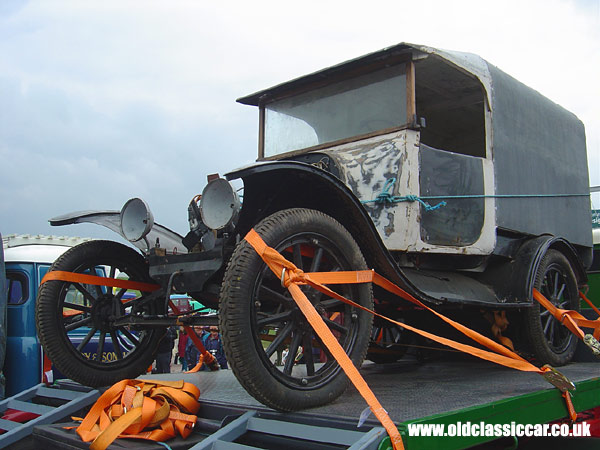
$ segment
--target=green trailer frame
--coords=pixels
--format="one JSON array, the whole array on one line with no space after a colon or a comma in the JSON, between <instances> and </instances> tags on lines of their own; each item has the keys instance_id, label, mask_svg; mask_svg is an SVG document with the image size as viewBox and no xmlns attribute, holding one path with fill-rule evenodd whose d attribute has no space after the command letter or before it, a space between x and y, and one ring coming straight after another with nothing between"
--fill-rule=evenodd
<instances>
[{"instance_id":1,"label":"green trailer frame","mask_svg":"<svg viewBox=\"0 0 600 450\"><path fill-rule=\"evenodd\" d=\"M444 424L446 429L449 424L462 423L478 424L482 422L486 424L509 424L513 422L524 425L539 423L547 423L564 419L568 414L564 399L559 391L555 389L549 389L502 400L456 411L403 422L398 425L406 449L432 450L436 449L453 450L470 448L476 445L494 441L498 437L468 436L439 437L435 436L410 436L408 432L409 425L420 424ZM596 378L577 383L577 390L573 393L572 398L575 409L580 412L600 406L600 378ZM385 437L380 446L381 450L391 448L389 437ZM536 422L531 421L532 416L536 418Z\"/></svg>"}]
</instances>

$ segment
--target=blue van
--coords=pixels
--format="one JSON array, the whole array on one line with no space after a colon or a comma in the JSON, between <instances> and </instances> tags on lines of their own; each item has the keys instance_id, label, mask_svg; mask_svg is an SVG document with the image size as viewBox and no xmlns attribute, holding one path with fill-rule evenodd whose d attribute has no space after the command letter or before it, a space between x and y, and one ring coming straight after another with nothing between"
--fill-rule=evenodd
<instances>
[{"instance_id":1,"label":"blue van","mask_svg":"<svg viewBox=\"0 0 600 450\"><path fill-rule=\"evenodd\" d=\"M6 343L5 361L3 370L6 380L6 397L11 396L44 380L44 359L43 352L37 336L35 320L35 302L40 282L54 261L71 247L89 239L66 237L18 235L8 235L2 239L5 259L7 300ZM46 373L46 379L50 381L57 378L64 378L58 372ZM98 275L103 275L102 268L97 268ZM94 352L92 348L85 348L90 353ZM106 352L110 353L111 349L106 348ZM94 345L90 341L90 347Z\"/></svg>"}]
</instances>

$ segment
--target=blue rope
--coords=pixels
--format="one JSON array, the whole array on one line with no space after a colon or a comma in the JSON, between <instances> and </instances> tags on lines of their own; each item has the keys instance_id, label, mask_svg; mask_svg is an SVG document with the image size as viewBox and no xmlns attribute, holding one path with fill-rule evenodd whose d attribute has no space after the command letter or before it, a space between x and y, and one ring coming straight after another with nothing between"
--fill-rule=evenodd
<instances>
[{"instance_id":1,"label":"blue rope","mask_svg":"<svg viewBox=\"0 0 600 450\"><path fill-rule=\"evenodd\" d=\"M529 198L560 197L587 197L591 194L511 194L485 195L481 194L465 195L424 196L419 197L414 195L398 196L391 195L391 191L396 182L396 178L389 178L384 185L381 193L373 200L364 200L360 202L364 204L372 203L381 204L405 202L418 202L425 207L426 211L430 211L435 210L447 205L447 201L440 201L436 206L432 206L424 200L459 199L494 198Z\"/></svg>"},{"instance_id":2,"label":"blue rope","mask_svg":"<svg viewBox=\"0 0 600 450\"><path fill-rule=\"evenodd\" d=\"M170 446L167 444L163 442L159 441L155 441L155 443L165 447L168 450L172 450Z\"/></svg>"},{"instance_id":3,"label":"blue rope","mask_svg":"<svg viewBox=\"0 0 600 450\"><path fill-rule=\"evenodd\" d=\"M396 181L396 178L389 178L384 185L382 191L375 199L362 201L363 204L372 203L380 204L406 202L404 201L414 202L418 202L425 207L426 211L436 210L447 204L444 200L433 207L428 203L424 201L425 197L420 197L412 195L402 196L395 196L390 193Z\"/></svg>"}]
</instances>

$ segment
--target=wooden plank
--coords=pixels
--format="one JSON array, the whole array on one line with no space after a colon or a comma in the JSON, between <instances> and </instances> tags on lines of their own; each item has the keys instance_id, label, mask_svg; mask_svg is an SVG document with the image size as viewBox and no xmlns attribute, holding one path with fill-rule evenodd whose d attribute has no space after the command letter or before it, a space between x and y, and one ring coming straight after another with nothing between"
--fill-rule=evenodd
<instances>
[{"instance_id":1,"label":"wooden plank","mask_svg":"<svg viewBox=\"0 0 600 450\"><path fill-rule=\"evenodd\" d=\"M334 147L382 135L389 134L407 129L406 124L401 126L379 130L365 134L351 137L329 142L306 148L287 152L271 156L259 158L258 161L278 160L324 149L328 149Z\"/></svg>"},{"instance_id":2,"label":"wooden plank","mask_svg":"<svg viewBox=\"0 0 600 450\"><path fill-rule=\"evenodd\" d=\"M416 99L415 76L415 66L413 61L406 62L406 102L407 124L412 127L416 126L417 122Z\"/></svg>"},{"instance_id":3,"label":"wooden plank","mask_svg":"<svg viewBox=\"0 0 600 450\"><path fill-rule=\"evenodd\" d=\"M258 147L258 160L264 159L265 124L266 115L265 108L262 104L259 108L259 124Z\"/></svg>"}]
</instances>

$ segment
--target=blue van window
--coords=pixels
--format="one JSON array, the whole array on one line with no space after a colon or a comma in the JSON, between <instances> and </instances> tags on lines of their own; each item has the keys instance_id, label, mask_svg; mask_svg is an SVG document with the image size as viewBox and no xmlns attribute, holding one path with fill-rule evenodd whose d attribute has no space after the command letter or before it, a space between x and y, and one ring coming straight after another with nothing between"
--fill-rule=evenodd
<instances>
[{"instance_id":1,"label":"blue van window","mask_svg":"<svg viewBox=\"0 0 600 450\"><path fill-rule=\"evenodd\" d=\"M38 274L39 280L42 280L43 278L49 270L50 266L51 265L44 265L40 264L39 266L38 264Z\"/></svg>"},{"instance_id":2,"label":"blue van window","mask_svg":"<svg viewBox=\"0 0 600 450\"><path fill-rule=\"evenodd\" d=\"M28 299L29 295L28 282L28 278L24 273L18 272L7 272L8 298L8 305L17 305L25 303Z\"/></svg>"}]
</instances>

